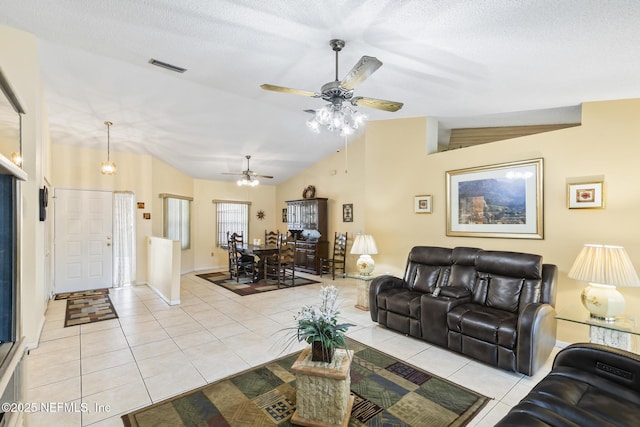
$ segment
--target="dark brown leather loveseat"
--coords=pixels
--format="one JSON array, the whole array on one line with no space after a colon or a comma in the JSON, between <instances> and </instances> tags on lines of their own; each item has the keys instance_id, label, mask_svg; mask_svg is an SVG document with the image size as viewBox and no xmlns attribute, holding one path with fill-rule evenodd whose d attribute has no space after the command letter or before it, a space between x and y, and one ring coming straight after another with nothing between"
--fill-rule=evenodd
<instances>
[{"instance_id":1,"label":"dark brown leather loveseat","mask_svg":"<svg viewBox=\"0 0 640 427\"><path fill-rule=\"evenodd\" d=\"M555 358L551 372L538 383L496 426L501 427L535 427L552 426L556 427L619 426L637 426L640 422L640 356L630 352L596 344L581 343L571 345L560 351Z\"/></svg>"},{"instance_id":2,"label":"dark brown leather loveseat","mask_svg":"<svg viewBox=\"0 0 640 427\"><path fill-rule=\"evenodd\" d=\"M544 264L540 255L499 251L487 251L476 248L463 247L449 248L418 246L410 251L403 279L387 275L372 280L370 288L370 313L373 320L391 329L450 349L504 369L531 375L545 362L554 346L556 338L555 302L557 271L556 265Z\"/></svg>"}]
</instances>

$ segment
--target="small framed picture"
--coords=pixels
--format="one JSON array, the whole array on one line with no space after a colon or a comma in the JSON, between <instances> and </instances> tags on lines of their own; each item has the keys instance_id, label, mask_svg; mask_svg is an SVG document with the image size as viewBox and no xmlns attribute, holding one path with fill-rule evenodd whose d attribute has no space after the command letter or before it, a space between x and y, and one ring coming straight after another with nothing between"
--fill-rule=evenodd
<instances>
[{"instance_id":1,"label":"small framed picture","mask_svg":"<svg viewBox=\"0 0 640 427\"><path fill-rule=\"evenodd\" d=\"M137 202L137 208L140 209L144 209L145 205L145 203L143 202Z\"/></svg>"},{"instance_id":2,"label":"small framed picture","mask_svg":"<svg viewBox=\"0 0 640 427\"><path fill-rule=\"evenodd\" d=\"M415 213L424 214L428 214L432 213L432 195L419 195L414 197L414 205Z\"/></svg>"},{"instance_id":3,"label":"small framed picture","mask_svg":"<svg viewBox=\"0 0 640 427\"><path fill-rule=\"evenodd\" d=\"M286 223L287 221L288 223L288 213L287 208L283 208L282 211L282 222Z\"/></svg>"},{"instance_id":4,"label":"small framed picture","mask_svg":"<svg viewBox=\"0 0 640 427\"><path fill-rule=\"evenodd\" d=\"M600 209L604 207L603 186L603 182L591 182L587 183L576 183L568 184L567 198L568 209Z\"/></svg>"},{"instance_id":5,"label":"small framed picture","mask_svg":"<svg viewBox=\"0 0 640 427\"><path fill-rule=\"evenodd\" d=\"M152 219L151 218L151 214L149 213L143 213L143 219L148 220Z\"/></svg>"},{"instance_id":6,"label":"small framed picture","mask_svg":"<svg viewBox=\"0 0 640 427\"><path fill-rule=\"evenodd\" d=\"M343 204L343 222L353 222L353 204Z\"/></svg>"}]
</instances>

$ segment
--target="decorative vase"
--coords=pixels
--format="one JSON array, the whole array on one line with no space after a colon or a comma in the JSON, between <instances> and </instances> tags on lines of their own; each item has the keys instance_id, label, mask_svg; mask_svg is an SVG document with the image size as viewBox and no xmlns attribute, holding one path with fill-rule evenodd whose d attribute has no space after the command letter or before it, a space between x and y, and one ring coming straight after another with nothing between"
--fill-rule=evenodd
<instances>
[{"instance_id":1,"label":"decorative vase","mask_svg":"<svg viewBox=\"0 0 640 427\"><path fill-rule=\"evenodd\" d=\"M369 276L375 267L375 263L371 256L367 254L362 254L357 261L357 265L359 270L360 275L365 276Z\"/></svg>"},{"instance_id":2,"label":"decorative vase","mask_svg":"<svg viewBox=\"0 0 640 427\"><path fill-rule=\"evenodd\" d=\"M335 347L332 346L328 347L324 346L321 341L313 341L312 344L312 361L317 361L329 363L332 361L335 351Z\"/></svg>"},{"instance_id":3,"label":"decorative vase","mask_svg":"<svg viewBox=\"0 0 640 427\"><path fill-rule=\"evenodd\" d=\"M623 313L625 309L625 301L623 295L613 286L591 283L581 291L581 299L583 306L590 312L591 317L609 322L615 321L617 316Z\"/></svg>"}]
</instances>

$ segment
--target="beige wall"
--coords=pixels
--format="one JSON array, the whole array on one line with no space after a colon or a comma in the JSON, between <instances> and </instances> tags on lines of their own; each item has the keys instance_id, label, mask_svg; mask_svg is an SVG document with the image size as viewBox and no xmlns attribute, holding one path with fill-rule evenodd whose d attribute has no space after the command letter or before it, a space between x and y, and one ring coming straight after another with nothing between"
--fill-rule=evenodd
<instances>
[{"instance_id":1,"label":"beige wall","mask_svg":"<svg viewBox=\"0 0 640 427\"><path fill-rule=\"evenodd\" d=\"M152 235L158 237L163 237L163 200L158 195L164 193L187 197L194 197L193 178L179 171L165 163L155 158L152 158L151 182L152 192L149 202L152 207L152 213L151 217L152 227ZM185 249L181 251L181 272L186 273L194 270L194 248L192 244L189 249ZM192 238L197 233L197 229L192 228Z\"/></svg>"},{"instance_id":2,"label":"beige wall","mask_svg":"<svg viewBox=\"0 0 640 427\"><path fill-rule=\"evenodd\" d=\"M48 151L48 122L38 55L36 36L0 25L0 50L2 54L0 66L26 111L22 121L22 142L23 168L28 175L28 180L21 183L22 223L20 234L19 329L19 335L25 336L28 347L35 347L44 323L45 304L48 297L45 284L48 260L48 246L45 242L46 229L48 222L39 222L38 190L47 181L48 160L45 156Z\"/></svg>"},{"instance_id":3,"label":"beige wall","mask_svg":"<svg viewBox=\"0 0 640 427\"><path fill-rule=\"evenodd\" d=\"M193 197L193 248L183 254L182 271L226 265L226 255L214 247L215 217L212 199L251 200L250 239L263 236L264 229L286 229L280 218L286 200L299 199L305 186L316 185L318 197L329 197L329 240L335 231L364 232L375 235L380 252L376 257L377 271L401 274L409 249L415 245L467 246L537 253L560 268L558 310L576 304L582 285L567 278L566 274L583 243L591 242L624 245L636 268L640 268L640 233L636 221L640 200L636 186L640 179L640 170L636 164L640 154L640 99L588 103L583 105L583 126L431 155L426 154L427 135L432 133L431 122L424 118L404 119L370 122L364 135L349 144L348 152L334 153L277 187L262 185L253 189L239 188L234 184L193 179L152 157L115 152L112 159L119 164L116 177L101 177L98 167L104 156L104 151L54 144L49 147L47 114L38 62L37 44L34 36L0 26L0 47L3 53L2 68L29 111L23 120L24 168L30 179L22 185L23 223L21 241L21 328L31 344L37 340L50 287L46 282L49 244L45 241L51 221L38 222L38 188L45 184L68 188L130 190L147 206L138 212L138 280L146 280L146 256L144 236L161 235L162 207L158 193L174 193ZM445 233L445 171L527 159L544 157L545 240L447 237ZM566 184L569 179L604 175L606 208L601 210L569 210L566 206ZM428 215L413 214L413 196L430 193L433 197L433 213ZM640 315L640 290L622 289L628 300L628 315ZM569 341L585 339L585 327L574 331L560 321L559 339ZM342 206L345 202L354 204L354 223L342 223ZM266 220L258 221L254 215L260 208L266 212ZM142 220L142 212L151 212L152 221Z\"/></svg>"},{"instance_id":4,"label":"beige wall","mask_svg":"<svg viewBox=\"0 0 640 427\"><path fill-rule=\"evenodd\" d=\"M117 191L131 191L135 193L136 201L145 203L145 210L136 210L136 231L137 259L136 263L137 275L137 281L145 283L147 270L145 237L152 235L152 222L156 216L161 218L161 212L152 211L153 207L152 186L152 156L118 152L111 152L111 158L117 165L117 175L108 176L102 175L99 170L100 164L106 157L106 150L87 148L54 143L51 147L52 157L54 165L51 184L56 188ZM152 212L152 221L143 220L143 212ZM54 209L50 209L50 213L53 218ZM101 126L100 122L95 126Z\"/></svg>"},{"instance_id":5,"label":"beige wall","mask_svg":"<svg viewBox=\"0 0 640 427\"><path fill-rule=\"evenodd\" d=\"M277 193L276 210L281 213L288 200L303 199L302 193L307 186L314 185L316 189L316 197L328 198L328 220L329 236L323 236L333 245L335 231L348 233L348 242L349 250L352 245L354 236L359 232L369 232L365 227L365 219L368 214L365 203L365 189L364 180L366 168L365 159L365 138L361 136L349 142L348 146L320 161L278 186ZM343 222L342 212L343 204L353 204L353 222ZM350 254L348 264L353 265L358 256ZM286 224L281 223L280 227L281 231L286 231Z\"/></svg>"},{"instance_id":6,"label":"beige wall","mask_svg":"<svg viewBox=\"0 0 640 427\"><path fill-rule=\"evenodd\" d=\"M238 187L236 183L232 183L219 181L195 180L194 187L195 198L193 208L194 230L198 230L194 234L195 256L196 269L217 268L226 268L228 264L227 252L216 246L216 239L217 231L215 222L216 214L216 207L212 200L222 200L245 201L251 202L249 210L249 242L258 237L264 240L264 230L278 230L282 232L286 232L286 224L281 224L281 211L275 208L276 202L276 187L262 184L256 187ZM262 220L257 219L256 214L258 210L263 210L266 217Z\"/></svg>"},{"instance_id":7,"label":"beige wall","mask_svg":"<svg viewBox=\"0 0 640 427\"><path fill-rule=\"evenodd\" d=\"M147 279L147 236L161 237L163 228L163 205L159 194L164 193L192 197L192 244L190 249L181 251L181 273L210 268L227 267L227 254L215 246L215 207L213 199L250 201L250 238L263 238L265 230L278 229L286 232L286 225L281 223L281 212L275 209L276 186L263 185L253 188L239 187L234 183L194 179L161 161L150 156L111 151L111 159L117 163L117 174L113 176L102 176L99 171L100 162L104 160L105 151L54 143L52 149L54 167L52 183L55 187L84 189L134 191L137 202L145 202L145 209L137 209L137 282L144 283ZM261 209L267 214L264 220L258 220L254 214ZM144 212L151 213L151 220L143 220Z\"/></svg>"},{"instance_id":8,"label":"beige wall","mask_svg":"<svg viewBox=\"0 0 640 427\"><path fill-rule=\"evenodd\" d=\"M558 311L579 303L579 292L585 286L565 277L583 243L619 244L626 248L636 268L640 272L640 230L637 224L637 213L640 209L640 198L635 183L640 182L640 168L636 167L640 154L640 99L584 103L582 126L473 147L426 155L427 119L421 118L369 122L364 138L353 142L349 148L350 165L361 162L363 168L347 175L331 175L332 170L341 170L344 158L339 154L331 155L278 187L278 207L288 198L296 198L306 185L316 184L319 196L333 198L330 228L330 235L336 230L363 231L374 235L380 252L375 258L377 273L390 272L402 275L408 251L414 245L459 246L473 246L488 249L529 252L543 255L545 261L559 266ZM446 194L445 173L450 170L536 158L544 158L544 218L545 238L541 240L457 237L446 237ZM600 210L569 210L566 206L566 184L571 178L604 176L606 207ZM569 342L588 339L586 328L560 322L558 339ZM414 214L413 196L430 193L433 197L433 214ZM640 291L626 288L621 290L627 296L627 314L640 317ZM355 223L349 224L337 221L338 205L352 202L354 206ZM348 263L353 269L353 258Z\"/></svg>"}]
</instances>

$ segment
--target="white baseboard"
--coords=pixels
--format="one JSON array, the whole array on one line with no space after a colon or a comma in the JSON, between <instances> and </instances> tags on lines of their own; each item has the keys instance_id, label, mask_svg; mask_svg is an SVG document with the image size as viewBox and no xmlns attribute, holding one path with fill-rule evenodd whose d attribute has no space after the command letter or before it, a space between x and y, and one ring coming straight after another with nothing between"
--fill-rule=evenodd
<instances>
[{"instance_id":1,"label":"white baseboard","mask_svg":"<svg viewBox=\"0 0 640 427\"><path fill-rule=\"evenodd\" d=\"M41 317L38 328L37 329L36 337L35 341L27 342L25 344L27 351L37 348L39 346L39 342L41 337L46 320L46 310L42 317Z\"/></svg>"},{"instance_id":2,"label":"white baseboard","mask_svg":"<svg viewBox=\"0 0 640 427\"><path fill-rule=\"evenodd\" d=\"M224 266L217 266L199 267L194 269L194 272L196 272L208 270L223 270L227 271L228 267L229 266L225 264Z\"/></svg>"},{"instance_id":3,"label":"white baseboard","mask_svg":"<svg viewBox=\"0 0 640 427\"><path fill-rule=\"evenodd\" d=\"M167 298L159 291L154 287L153 286L149 286L149 288L155 292L160 298L168 304L171 305L180 305L180 299L174 300L170 300Z\"/></svg>"}]
</instances>

